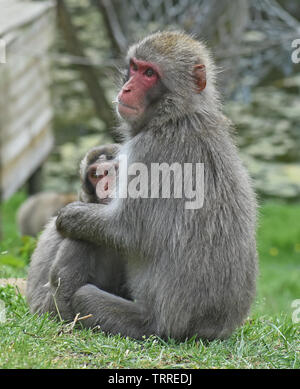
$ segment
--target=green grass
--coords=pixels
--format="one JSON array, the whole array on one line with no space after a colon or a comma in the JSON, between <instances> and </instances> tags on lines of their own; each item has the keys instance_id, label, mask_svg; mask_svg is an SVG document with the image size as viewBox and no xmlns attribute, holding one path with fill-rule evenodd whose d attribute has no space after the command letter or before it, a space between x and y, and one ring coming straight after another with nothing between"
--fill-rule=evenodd
<instances>
[{"instance_id":1,"label":"green grass","mask_svg":"<svg viewBox=\"0 0 300 389\"><path fill-rule=\"evenodd\" d=\"M284 312L291 315L291 302L295 299L300 299L300 204L292 204L288 205L272 203L268 203L261 207L260 211L258 235L258 245L260 269L257 303L254 307L254 312L261 313L267 313L272 315Z\"/></svg>"},{"instance_id":2,"label":"green grass","mask_svg":"<svg viewBox=\"0 0 300 389\"><path fill-rule=\"evenodd\" d=\"M25 192L19 192L4 204L0 204L1 208L2 221L3 239L0 243L0 278L15 277L26 277L27 269L31 254L35 246L35 239L30 237L20 237L20 236L17 230L16 221L16 211L21 204L26 199Z\"/></svg>"},{"instance_id":3,"label":"green grass","mask_svg":"<svg viewBox=\"0 0 300 389\"><path fill-rule=\"evenodd\" d=\"M291 302L300 298L300 204L287 205L276 203L267 203L261 207L260 212L258 235L258 245L260 260L260 272L257 297L253 307L251 316L242 328L238 329L228 340L205 343L192 339L183 343L177 343L172 340L166 342L154 337L141 342L117 336L108 336L88 330L74 329L69 325L51 320L47 315L39 317L30 314L24 298L16 293L13 287L0 288L0 300L5 301L7 322L0 324L0 368L300 368L300 324L293 324ZM0 277L26 276L26 269L34 244L33 240L22 240L16 232L15 217L16 209L25 197L24 193L19 193L3 205L2 209L4 238L0 245ZM9 265L9 257L12 261Z\"/></svg>"}]
</instances>

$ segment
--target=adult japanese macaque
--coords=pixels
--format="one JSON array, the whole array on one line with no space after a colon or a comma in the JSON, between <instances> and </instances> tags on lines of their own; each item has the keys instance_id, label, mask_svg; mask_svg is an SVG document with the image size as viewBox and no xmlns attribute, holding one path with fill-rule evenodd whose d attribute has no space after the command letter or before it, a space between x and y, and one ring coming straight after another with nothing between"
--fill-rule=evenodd
<instances>
[{"instance_id":1,"label":"adult japanese macaque","mask_svg":"<svg viewBox=\"0 0 300 389\"><path fill-rule=\"evenodd\" d=\"M126 288L125 277L125 260L121 259L121 254L117 250L83 241L75 241L71 239L65 239L57 232L55 224L56 218L52 218L41 235L31 260L28 276L26 296L31 312L43 313L48 312L56 314L63 320L71 320L75 316L70 304L71 298L78 288L88 283L93 284L108 292L129 298L129 294ZM80 200L103 204L108 203L114 190L115 173L118 167L113 159L118 149L117 144L95 147L87 154L81 163L80 172L82 187ZM98 186L104 180L103 184Z\"/></svg>"},{"instance_id":2,"label":"adult japanese macaque","mask_svg":"<svg viewBox=\"0 0 300 389\"><path fill-rule=\"evenodd\" d=\"M125 82L117 97L117 110L121 122L120 131L128 136L118 153L127 157L128 166L138 162L146 166L150 172L152 163L204 164L204 202L202 207L187 210L186 203L190 196L175 197L175 187L171 189L170 198L148 198L142 190L142 196L119 195L106 206L80 202L70 204L61 210L56 221L57 229L64 237L117 248L126 252L127 270L127 284L131 291L132 301L108 292L90 282L82 286L70 297L73 312L92 316L83 321L83 325L89 327L100 326L104 332L141 339L145 335L155 334L163 338L171 337L180 340L195 336L205 339L226 338L241 324L248 314L255 292L257 261L255 237L256 203L250 180L230 136L230 123L223 113L215 83L215 68L209 53L203 44L180 32L161 32L149 36L130 48L127 55L128 73ZM120 193L124 191L124 179L120 176L125 158L120 158L119 172L120 178ZM70 256L62 272L72 273L74 265ZM81 267L85 266L87 256L83 253ZM128 188L135 178L128 176ZM189 180L195 182L195 172Z\"/></svg>"},{"instance_id":3,"label":"adult japanese macaque","mask_svg":"<svg viewBox=\"0 0 300 389\"><path fill-rule=\"evenodd\" d=\"M60 209L69 203L77 200L76 194L68 193L42 192L29 197L20 207L17 214L17 222L19 231L21 235L25 235L36 236L45 226L50 219L52 217L56 215Z\"/></svg>"}]
</instances>

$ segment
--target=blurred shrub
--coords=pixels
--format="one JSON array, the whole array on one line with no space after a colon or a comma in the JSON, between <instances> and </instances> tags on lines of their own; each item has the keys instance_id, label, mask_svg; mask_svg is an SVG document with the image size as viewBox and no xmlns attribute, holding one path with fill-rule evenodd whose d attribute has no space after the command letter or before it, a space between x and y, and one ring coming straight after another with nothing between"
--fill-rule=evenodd
<instances>
[{"instance_id":1,"label":"blurred shrub","mask_svg":"<svg viewBox=\"0 0 300 389\"><path fill-rule=\"evenodd\" d=\"M271 197L278 197L286 199L300 199L300 193L300 80L299 76L277 81L274 86L257 87L253 90L250 103L231 101L226 106L226 111L236 127L237 142L241 150L245 162L253 178L257 190L262 196Z\"/></svg>"}]
</instances>

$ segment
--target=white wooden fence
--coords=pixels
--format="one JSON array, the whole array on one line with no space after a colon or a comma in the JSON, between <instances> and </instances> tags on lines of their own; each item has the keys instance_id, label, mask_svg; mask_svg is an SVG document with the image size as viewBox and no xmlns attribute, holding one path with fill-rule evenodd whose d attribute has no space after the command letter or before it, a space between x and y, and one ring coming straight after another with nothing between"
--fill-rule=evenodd
<instances>
[{"instance_id":1,"label":"white wooden fence","mask_svg":"<svg viewBox=\"0 0 300 389\"><path fill-rule=\"evenodd\" d=\"M54 33L55 19L54 5L51 1L41 2L10 0L0 0L0 198L5 199L12 195L37 169L47 157L53 145L53 138L51 130L52 109L51 107L49 87L50 82L49 71L49 61L47 57L47 53L52 42Z\"/></svg>"}]
</instances>

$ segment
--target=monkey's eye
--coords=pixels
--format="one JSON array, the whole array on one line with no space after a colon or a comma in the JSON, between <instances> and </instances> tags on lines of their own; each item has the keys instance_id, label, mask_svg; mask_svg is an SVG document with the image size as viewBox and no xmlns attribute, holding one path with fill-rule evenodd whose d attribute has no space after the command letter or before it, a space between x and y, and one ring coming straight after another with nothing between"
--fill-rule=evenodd
<instances>
[{"instance_id":1,"label":"monkey's eye","mask_svg":"<svg viewBox=\"0 0 300 389\"><path fill-rule=\"evenodd\" d=\"M114 157L111 155L107 155L106 158L108 160L112 160Z\"/></svg>"},{"instance_id":2,"label":"monkey's eye","mask_svg":"<svg viewBox=\"0 0 300 389\"><path fill-rule=\"evenodd\" d=\"M95 179L99 178L98 177L97 170L96 169L92 169L89 174L90 178Z\"/></svg>"},{"instance_id":3,"label":"monkey's eye","mask_svg":"<svg viewBox=\"0 0 300 389\"><path fill-rule=\"evenodd\" d=\"M145 72L144 74L148 77L149 77L149 78L153 76L155 72L154 71L152 68L148 68Z\"/></svg>"},{"instance_id":4,"label":"monkey's eye","mask_svg":"<svg viewBox=\"0 0 300 389\"><path fill-rule=\"evenodd\" d=\"M130 67L133 71L137 71L138 70L138 66L132 61L130 63Z\"/></svg>"}]
</instances>

